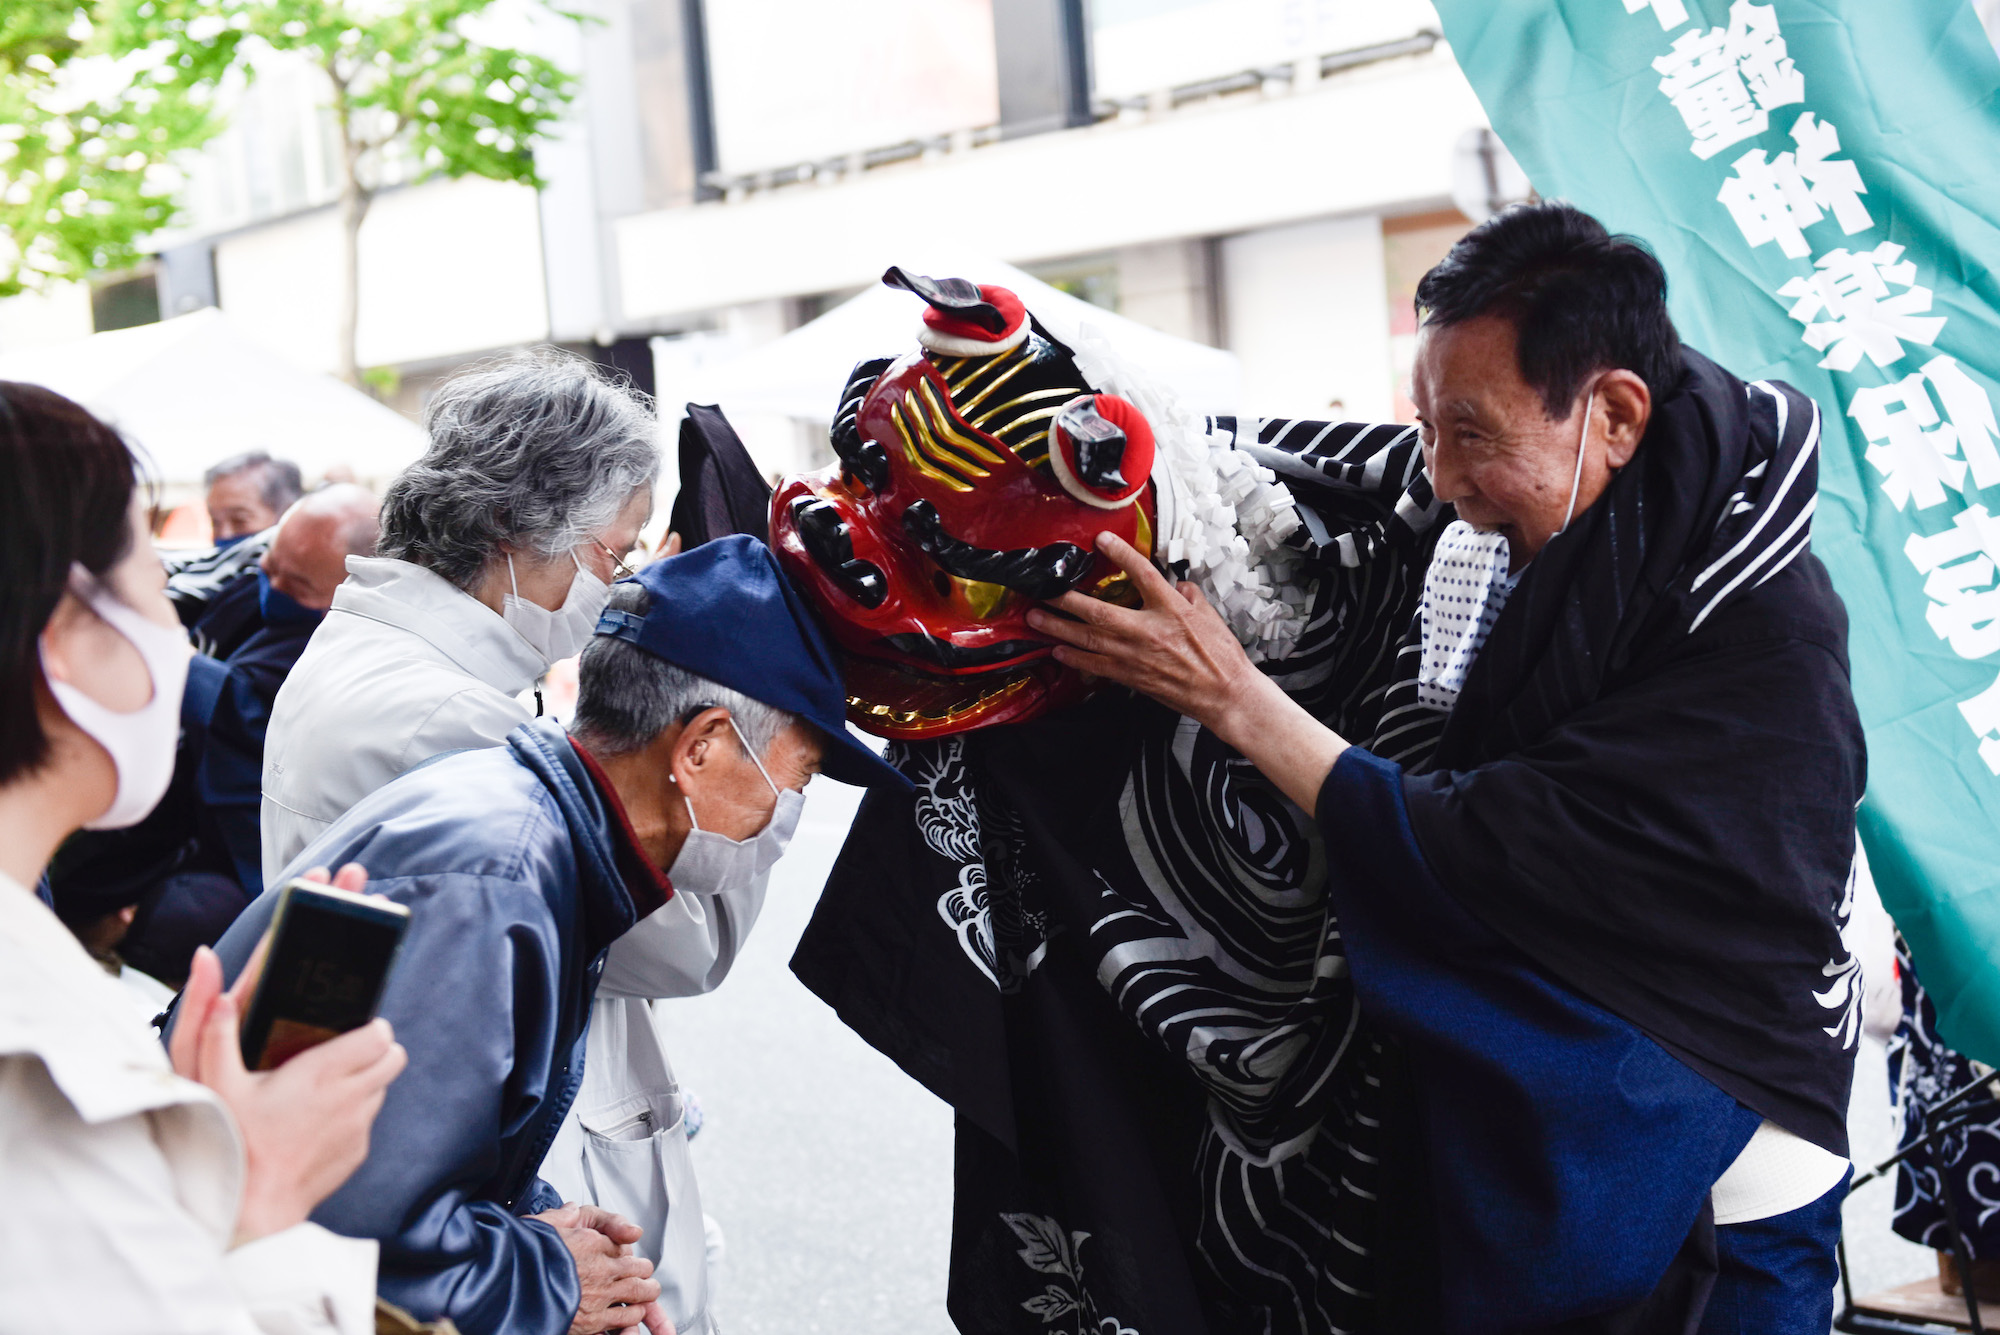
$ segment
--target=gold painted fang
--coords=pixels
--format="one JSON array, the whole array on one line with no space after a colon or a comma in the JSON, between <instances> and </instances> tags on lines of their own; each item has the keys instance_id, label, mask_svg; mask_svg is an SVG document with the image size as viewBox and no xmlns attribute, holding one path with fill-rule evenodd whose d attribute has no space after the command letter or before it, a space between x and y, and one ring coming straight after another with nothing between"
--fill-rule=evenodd
<instances>
[{"instance_id":1,"label":"gold painted fang","mask_svg":"<svg viewBox=\"0 0 2000 1335\"><path fill-rule=\"evenodd\" d=\"M937 436L934 423L913 389L907 392L902 406L914 431L917 445L934 463L952 471L965 480L975 482L990 475L989 471L951 451Z\"/></svg>"},{"instance_id":2,"label":"gold painted fang","mask_svg":"<svg viewBox=\"0 0 2000 1335\"><path fill-rule=\"evenodd\" d=\"M992 371L1027 360L1026 341L1004 353L993 356L976 359L979 364L955 383L949 375L945 377L947 390L951 398L955 401L983 376ZM961 360L960 367L974 362L973 357Z\"/></svg>"},{"instance_id":3,"label":"gold painted fang","mask_svg":"<svg viewBox=\"0 0 2000 1335\"><path fill-rule=\"evenodd\" d=\"M1008 410L1037 400L1060 396L1067 398L1076 397L1076 391L1069 388L1059 387L1050 389L1032 391L1016 397L988 410L977 419L969 422L970 426L976 429L985 429L988 422Z\"/></svg>"},{"instance_id":4,"label":"gold painted fang","mask_svg":"<svg viewBox=\"0 0 2000 1335\"><path fill-rule=\"evenodd\" d=\"M1037 410L1023 415L992 433L998 438L1004 441L1008 435L1029 424L1054 418L1061 410L1060 406ZM1046 439L1046 431L1041 435Z\"/></svg>"},{"instance_id":5,"label":"gold painted fang","mask_svg":"<svg viewBox=\"0 0 2000 1335\"><path fill-rule=\"evenodd\" d=\"M959 404L957 394L953 395L954 404L961 418L968 419L972 411L1010 379L1034 363L1030 360L1024 357L994 379L969 400Z\"/></svg>"},{"instance_id":6,"label":"gold painted fang","mask_svg":"<svg viewBox=\"0 0 2000 1335\"><path fill-rule=\"evenodd\" d=\"M957 491L972 492L975 488L970 484L941 471L930 463L919 449L911 429L903 416L903 405L891 403L890 407L892 419L905 446L907 456L914 467L922 474L943 483Z\"/></svg>"},{"instance_id":7,"label":"gold painted fang","mask_svg":"<svg viewBox=\"0 0 2000 1335\"><path fill-rule=\"evenodd\" d=\"M1004 463L1002 457L968 434L958 425L949 409L939 402L934 387L927 380L920 382L919 389L924 405L930 410L929 415L938 435L947 443L977 460L997 466Z\"/></svg>"},{"instance_id":8,"label":"gold painted fang","mask_svg":"<svg viewBox=\"0 0 2000 1335\"><path fill-rule=\"evenodd\" d=\"M870 703L857 696L847 696L847 705L872 717L885 718L899 725L907 725L919 722L935 723L956 721L982 709L993 701L1014 695L1027 689L1031 679L1025 677L1015 677L1004 685L984 691L974 700L943 713L933 713L921 710L900 710L891 705Z\"/></svg>"}]
</instances>

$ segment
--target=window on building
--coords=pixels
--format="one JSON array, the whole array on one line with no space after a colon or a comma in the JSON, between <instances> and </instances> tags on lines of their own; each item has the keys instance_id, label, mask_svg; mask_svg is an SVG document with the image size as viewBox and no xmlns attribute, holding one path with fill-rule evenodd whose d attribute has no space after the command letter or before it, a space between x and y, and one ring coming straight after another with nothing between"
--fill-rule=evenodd
<instances>
[{"instance_id":1,"label":"window on building","mask_svg":"<svg viewBox=\"0 0 2000 1335\"><path fill-rule=\"evenodd\" d=\"M149 269L112 279L98 281L91 285L92 328L96 332L130 328L160 321L161 311L155 274Z\"/></svg>"},{"instance_id":2,"label":"window on building","mask_svg":"<svg viewBox=\"0 0 2000 1335\"><path fill-rule=\"evenodd\" d=\"M1089 7L1092 30L1093 90L1098 98L1128 99L1179 86L1403 38L1439 22L1430 0L1372 0L1365 5L1349 0L1093 0Z\"/></svg>"},{"instance_id":3,"label":"window on building","mask_svg":"<svg viewBox=\"0 0 2000 1335\"><path fill-rule=\"evenodd\" d=\"M1027 270L1035 277L1069 295L1109 311L1119 311L1119 268L1116 255L1103 255L1057 262L1028 265Z\"/></svg>"},{"instance_id":4,"label":"window on building","mask_svg":"<svg viewBox=\"0 0 2000 1335\"><path fill-rule=\"evenodd\" d=\"M706 5L707 44L720 171L747 174L995 124L999 118L992 0L731 0Z\"/></svg>"}]
</instances>

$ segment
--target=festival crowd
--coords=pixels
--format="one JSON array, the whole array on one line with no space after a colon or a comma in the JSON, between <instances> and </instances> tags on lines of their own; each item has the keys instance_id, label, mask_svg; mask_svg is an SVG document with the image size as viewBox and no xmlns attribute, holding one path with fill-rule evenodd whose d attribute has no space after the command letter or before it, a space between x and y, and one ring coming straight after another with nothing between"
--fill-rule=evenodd
<instances>
[{"instance_id":1,"label":"festival crowd","mask_svg":"<svg viewBox=\"0 0 2000 1335\"><path fill-rule=\"evenodd\" d=\"M549 349L478 364L439 385L424 410L428 449L379 494L349 481L306 490L297 467L262 451L219 461L203 480L214 545L163 554L145 462L114 428L45 387L0 382L0 1184L0 1333L97 1321L145 1332L713 1332L716 1249L688 1152L698 1117L663 1044L660 1008L722 986L754 928L815 776L869 791L795 968L854 1027L959 1110L952 1315L965 1332L1827 1332L1849 1164L1846 1109L1868 985L1849 943L1867 756L1847 671L1847 613L1810 545L1819 409L1784 383L1747 383L1678 340L1652 253L1563 203L1511 208L1471 232L1418 286L1417 426L1206 420L1220 462L1176 463L1168 407L1064 345L1005 291L890 272L924 311L919 362L864 362L835 417L836 480L742 499L685 459L674 533L647 552L662 461L653 405L589 361ZM266 1064L243 1039L300 881L407 916L372 1019ZM1268 560L1225 588L1151 536L1197 469L1270 497ZM949 507L1004 463L1082 540L983 543ZM1904 960L1901 1061L1930 1063L1933 1092L1964 1083ZM1018 633L883 635L874 619L932 598L972 625L1018 615ZM923 703L1013 653L1033 666L961 707ZM552 667L576 659L575 707L558 723L542 697ZM943 489L874 530L860 516L904 487ZM856 647L884 640L935 669L857 667ZM1068 707L964 722L1036 689ZM1917 1158L1904 1191L1936 1202L1941 1164ZM1908 1210L1912 1237L1944 1252L1939 1211ZM848 728L850 717L895 740L885 756Z\"/></svg>"}]
</instances>

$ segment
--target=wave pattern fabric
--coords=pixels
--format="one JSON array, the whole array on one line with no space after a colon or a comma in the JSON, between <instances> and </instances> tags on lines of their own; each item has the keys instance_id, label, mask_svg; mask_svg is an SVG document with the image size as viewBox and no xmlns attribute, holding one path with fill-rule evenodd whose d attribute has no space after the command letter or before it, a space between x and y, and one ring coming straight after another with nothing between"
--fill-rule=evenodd
<instances>
[{"instance_id":1,"label":"wave pattern fabric","mask_svg":"<svg viewBox=\"0 0 2000 1335\"><path fill-rule=\"evenodd\" d=\"M1436 1246L1411 1218L1432 1196L1423 1181L1383 1181L1382 1158L1410 1159L1412 1053L1450 1018L1427 1016L1391 1044L1360 1013L1316 823L1192 720L1113 690L1042 720L896 749L916 798L867 797L792 966L858 1032L959 1112L950 1313L967 1335L1056 1330L1142 1335L1250 1331L1284 1335L1378 1329L1377 1289L1407 1274L1389 1257ZM1303 525L1294 538L1311 611L1291 656L1262 668L1319 720L1403 771L1418 842L1445 889L1540 972L1664 1046L1680 1074L1839 1152L1853 1016L1835 915L1850 858L1861 757L1842 651L1844 621L1808 551L1818 412L1786 386L1746 385L1690 350L1684 385L1660 404L1640 459L1523 573L1448 713L1418 694L1422 580L1451 512L1432 495L1413 428L1214 422L1290 487ZM1716 687L1748 660L1786 676L1790 696L1753 713ZM1549 760L1568 740L1590 762L1574 774ZM1729 738L1729 774L1712 774L1717 735ZM1766 626L1774 589L1799 605ZM1437 1208L1478 1209L1438 1184Z\"/></svg>"},{"instance_id":2,"label":"wave pattern fabric","mask_svg":"<svg viewBox=\"0 0 2000 1335\"><path fill-rule=\"evenodd\" d=\"M963 1331L1319 1332L1364 1329L1371 1299L1370 1241L1377 1231L1380 1050L1361 1022L1326 895L1325 855L1314 824L1241 758L1195 724L1148 703L1108 695L1052 720L891 748L890 757L917 785L913 802L868 798L793 967L861 1033L958 1110L960 1123L951 1312ZM1265 669L1332 727L1357 730L1374 714L1445 510L1431 497L1414 428L1268 421L1251 433L1226 417L1210 423L1284 478L1306 523L1298 540L1314 574L1308 622L1291 656ZM1058 1275L1060 1251L1026 1237L1078 1238Z\"/></svg>"}]
</instances>

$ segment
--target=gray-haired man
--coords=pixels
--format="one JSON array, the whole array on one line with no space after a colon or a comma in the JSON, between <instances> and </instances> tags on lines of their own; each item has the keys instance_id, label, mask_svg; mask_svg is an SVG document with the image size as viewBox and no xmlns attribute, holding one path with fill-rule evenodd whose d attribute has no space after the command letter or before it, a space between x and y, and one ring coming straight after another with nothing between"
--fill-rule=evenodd
<instances>
[{"instance_id":1,"label":"gray-haired man","mask_svg":"<svg viewBox=\"0 0 2000 1335\"><path fill-rule=\"evenodd\" d=\"M268 452L257 450L230 456L204 472L205 503L215 544L223 548L270 528L303 493L302 476L296 463L273 458Z\"/></svg>"},{"instance_id":2,"label":"gray-haired man","mask_svg":"<svg viewBox=\"0 0 2000 1335\"><path fill-rule=\"evenodd\" d=\"M604 620L582 667L576 733L539 719L512 730L504 746L444 757L389 784L350 809L283 871L358 861L370 872L369 889L412 907L411 925L382 1004L412 1059L375 1122L369 1160L313 1217L337 1233L381 1240L381 1293L422 1318L450 1317L466 1335L582 1335L634 1327L705 1329L705 1312L663 1311L651 1260L628 1253L642 1231L598 1206L568 1204L535 1170L585 1081L584 1036L610 944L663 906L711 895L768 869L789 839L805 784L819 770L849 783L903 783L844 729L845 694L829 646L761 543L735 536L649 566ZM582 1127L615 1157L619 1143L649 1159L666 1147L639 1144L680 1134L671 1083L626 1097L623 1107L583 1108ZM267 893L232 928L219 947L227 971L240 970L269 921L276 895Z\"/></svg>"}]
</instances>

